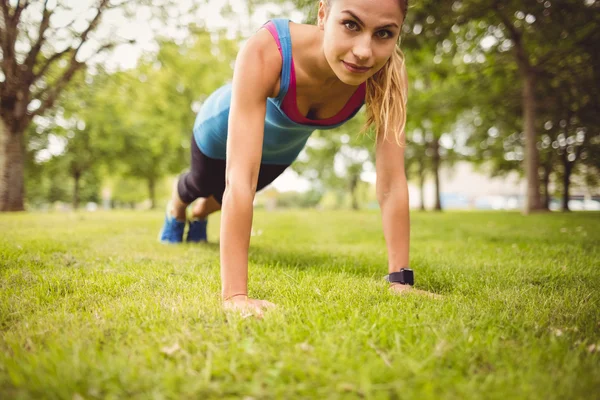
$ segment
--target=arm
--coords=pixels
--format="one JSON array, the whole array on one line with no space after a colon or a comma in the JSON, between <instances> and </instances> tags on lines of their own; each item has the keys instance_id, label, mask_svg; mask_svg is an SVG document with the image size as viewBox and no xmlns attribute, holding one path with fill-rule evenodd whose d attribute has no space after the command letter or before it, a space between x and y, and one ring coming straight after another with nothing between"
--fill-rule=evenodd
<instances>
[{"instance_id":1,"label":"arm","mask_svg":"<svg viewBox=\"0 0 600 400\"><path fill-rule=\"evenodd\" d=\"M376 171L377 175L376 190L382 214L383 229L388 253L388 272L398 272L402 267L409 267L410 224L409 211L409 201L408 186L404 166L404 147L400 147L393 138L383 139L382 135L377 139L376 154ZM439 295L415 289L410 286L394 283L390 285L393 290L399 292L415 292L427 295L434 298L442 298Z\"/></svg>"},{"instance_id":2,"label":"arm","mask_svg":"<svg viewBox=\"0 0 600 400\"><path fill-rule=\"evenodd\" d=\"M281 68L281 58L275 43L269 33L262 29L249 39L238 55L234 72L227 144L226 186L223 198L220 239L222 294L223 299L241 299L248 303L247 292L248 270L248 252L253 213L253 201L256 190L262 152L267 97L272 96L276 89Z\"/></svg>"},{"instance_id":3,"label":"arm","mask_svg":"<svg viewBox=\"0 0 600 400\"><path fill-rule=\"evenodd\" d=\"M409 266L410 223L409 216L409 196L404 164L404 147L406 142L404 132L401 137L401 146L397 144L393 134L384 139L384 134L377 135L376 150L376 192L382 215L383 228L388 254L388 273L399 272L401 268ZM401 74L406 99L408 88L407 72L404 65Z\"/></svg>"},{"instance_id":4,"label":"arm","mask_svg":"<svg viewBox=\"0 0 600 400\"><path fill-rule=\"evenodd\" d=\"M397 272L404 267L409 267L410 227L409 204L409 197L408 186L404 166L404 156L405 136L403 133L400 147L396 142L395 138L391 137L384 139L382 135L378 135L376 146L376 172L377 176L376 187L377 197L381 208L383 228L388 255L388 273ZM437 298L441 296L414 289L410 286L394 282L391 287L394 291L403 292L409 291L423 293ZM404 69L401 74L403 81L404 90L408 90L408 85L406 69Z\"/></svg>"},{"instance_id":5,"label":"arm","mask_svg":"<svg viewBox=\"0 0 600 400\"><path fill-rule=\"evenodd\" d=\"M388 253L388 272L398 272L402 267L409 267L410 224L409 217L409 202L408 187L404 167L404 148L395 143L394 138L383 139L383 134L377 138L376 155L376 172L377 176L376 191L382 214L383 229Z\"/></svg>"}]
</instances>

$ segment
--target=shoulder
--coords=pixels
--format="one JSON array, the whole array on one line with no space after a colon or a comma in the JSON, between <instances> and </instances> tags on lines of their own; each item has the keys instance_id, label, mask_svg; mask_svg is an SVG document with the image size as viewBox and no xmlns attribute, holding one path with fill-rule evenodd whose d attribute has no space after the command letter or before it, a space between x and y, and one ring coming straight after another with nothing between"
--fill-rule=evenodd
<instances>
[{"instance_id":1,"label":"shoulder","mask_svg":"<svg viewBox=\"0 0 600 400\"><path fill-rule=\"evenodd\" d=\"M245 52L253 54L257 59L281 66L282 62L280 52L276 41L272 34L264 27L262 27L250 37L243 46L241 52Z\"/></svg>"},{"instance_id":2,"label":"shoulder","mask_svg":"<svg viewBox=\"0 0 600 400\"><path fill-rule=\"evenodd\" d=\"M244 77L247 85L258 85L263 89L267 90L269 98L275 91L278 84L282 66L282 59L275 39L267 29L261 28L246 41L240 50L236 59L234 75L239 75Z\"/></svg>"}]
</instances>

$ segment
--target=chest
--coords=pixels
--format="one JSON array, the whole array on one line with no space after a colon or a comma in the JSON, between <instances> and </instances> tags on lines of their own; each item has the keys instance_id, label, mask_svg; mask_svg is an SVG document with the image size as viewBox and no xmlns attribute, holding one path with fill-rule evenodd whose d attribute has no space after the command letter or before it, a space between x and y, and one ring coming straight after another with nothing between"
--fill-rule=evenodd
<instances>
[{"instance_id":1,"label":"chest","mask_svg":"<svg viewBox=\"0 0 600 400\"><path fill-rule=\"evenodd\" d=\"M344 108L350 97L351 96L342 96L331 97L318 92L304 91L301 90L296 93L296 103L299 113L309 119L314 120L318 120L327 119L335 116Z\"/></svg>"},{"instance_id":2,"label":"chest","mask_svg":"<svg viewBox=\"0 0 600 400\"><path fill-rule=\"evenodd\" d=\"M296 78L295 93L292 87L292 83L290 81L290 87L286 96L294 96L297 109L300 114L306 118L313 120L320 120L332 118L340 113L354 94L355 88L351 88L343 91L338 90L334 91L319 87L315 82L311 81L310 77L303 76L302 73L297 73ZM278 82L275 93L279 93L280 87L280 82Z\"/></svg>"}]
</instances>

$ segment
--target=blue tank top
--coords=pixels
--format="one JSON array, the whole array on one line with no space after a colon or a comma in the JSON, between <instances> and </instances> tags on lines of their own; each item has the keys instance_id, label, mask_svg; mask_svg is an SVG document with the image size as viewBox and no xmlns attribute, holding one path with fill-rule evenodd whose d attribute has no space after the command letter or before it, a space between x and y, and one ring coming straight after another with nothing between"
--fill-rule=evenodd
<instances>
[{"instance_id":1,"label":"blue tank top","mask_svg":"<svg viewBox=\"0 0 600 400\"><path fill-rule=\"evenodd\" d=\"M262 156L261 162L265 164L278 164L289 165L296 159L305 145L309 137L316 129L325 130L337 128L355 116L361 107L356 108L348 118L336 124L330 125L312 125L295 122L286 115L282 109L282 103L289 89L292 59L292 49L288 19L273 19L279 38L282 56L282 68L280 78L280 89L277 97L267 99ZM226 159L226 146L232 89L231 84L226 84L211 94L203 104L196 117L193 130L194 137L199 148L206 156L217 159Z\"/></svg>"}]
</instances>

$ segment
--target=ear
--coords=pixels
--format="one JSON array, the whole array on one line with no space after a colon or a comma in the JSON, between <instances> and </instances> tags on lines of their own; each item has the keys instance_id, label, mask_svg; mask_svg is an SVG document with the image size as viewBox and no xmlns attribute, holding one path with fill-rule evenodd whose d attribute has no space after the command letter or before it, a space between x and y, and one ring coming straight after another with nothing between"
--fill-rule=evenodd
<instances>
[{"instance_id":1,"label":"ear","mask_svg":"<svg viewBox=\"0 0 600 400\"><path fill-rule=\"evenodd\" d=\"M317 23L318 27L320 30L324 30L325 21L327 13L326 10L327 6L325 5L323 0L319 0L319 8L317 18Z\"/></svg>"}]
</instances>

